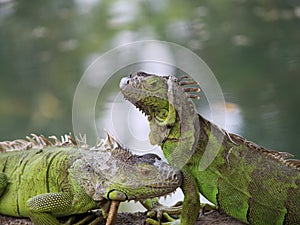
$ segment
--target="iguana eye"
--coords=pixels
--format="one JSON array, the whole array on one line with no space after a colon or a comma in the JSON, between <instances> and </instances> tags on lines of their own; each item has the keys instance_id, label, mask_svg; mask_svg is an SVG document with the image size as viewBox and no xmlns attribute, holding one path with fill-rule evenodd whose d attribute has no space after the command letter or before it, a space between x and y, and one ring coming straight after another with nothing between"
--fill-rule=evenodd
<instances>
[{"instance_id":1,"label":"iguana eye","mask_svg":"<svg viewBox=\"0 0 300 225\"><path fill-rule=\"evenodd\" d=\"M144 84L145 89L153 91L157 90L161 87L161 83L159 81L161 80L157 77L152 77L148 79L147 79Z\"/></svg>"}]
</instances>

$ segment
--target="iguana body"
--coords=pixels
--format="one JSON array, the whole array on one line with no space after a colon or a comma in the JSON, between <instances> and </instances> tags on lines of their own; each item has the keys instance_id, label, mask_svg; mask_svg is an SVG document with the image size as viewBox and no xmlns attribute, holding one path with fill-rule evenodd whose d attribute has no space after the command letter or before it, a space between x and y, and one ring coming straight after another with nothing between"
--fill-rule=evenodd
<instances>
[{"instance_id":1,"label":"iguana body","mask_svg":"<svg viewBox=\"0 0 300 225\"><path fill-rule=\"evenodd\" d=\"M300 224L300 160L286 160L291 154L267 150L237 135L230 134L205 119L195 111L193 103L190 99L196 97L187 93L200 90L194 87L186 88L188 84L196 84L196 81L178 79L172 76L160 76L139 72L122 79L120 86L123 96L146 114L150 123L150 143L160 145L169 163L182 169L183 175L183 182L182 187L184 194L184 199L181 220L181 225L193 225L197 217L199 206L199 192L220 209L229 215L246 223L259 225L276 224ZM217 149L217 153L210 164L205 165L205 162L210 160Z\"/></svg>"},{"instance_id":2,"label":"iguana body","mask_svg":"<svg viewBox=\"0 0 300 225\"><path fill-rule=\"evenodd\" d=\"M181 183L181 176L178 170L173 169L165 163L150 154L142 156L134 155L120 145L109 136L94 147L90 147L84 142L78 144L68 135L62 142L56 139L54 144L42 136L34 136L29 141L19 140L8 142L0 142L0 189L0 214L18 217L29 217L36 224L59 224L56 217L85 213L93 209L101 209L105 217L111 201L139 200L144 198L160 196L174 191Z\"/></svg>"}]
</instances>

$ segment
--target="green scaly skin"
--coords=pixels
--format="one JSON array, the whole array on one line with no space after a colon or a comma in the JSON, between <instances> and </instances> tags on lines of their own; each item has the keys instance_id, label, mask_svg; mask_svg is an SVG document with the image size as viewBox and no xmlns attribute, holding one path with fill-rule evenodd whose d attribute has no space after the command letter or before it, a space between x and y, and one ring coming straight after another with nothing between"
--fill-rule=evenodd
<instances>
[{"instance_id":1,"label":"green scaly skin","mask_svg":"<svg viewBox=\"0 0 300 225\"><path fill-rule=\"evenodd\" d=\"M172 76L160 76L139 72L122 79L119 87L125 98L147 115L150 125L150 142L161 146L163 152L170 164L182 170L183 176L183 182L182 186L184 198L180 224L185 225L193 225L197 218L200 206L199 199L199 193L203 194L206 198L217 206L219 210L243 222L250 224L263 225L300 224L300 160L285 159L292 156L291 154L268 150L253 143L240 136L229 133L210 122L197 113L191 100L195 95L188 93L200 91L197 87L187 87L198 83L190 79L176 78Z\"/></svg>"},{"instance_id":2,"label":"green scaly skin","mask_svg":"<svg viewBox=\"0 0 300 225\"><path fill-rule=\"evenodd\" d=\"M173 192L181 183L181 176L180 171L171 167L153 154L148 154L140 156L134 155L109 136L93 147L88 146L85 141L76 143L69 135L62 142L54 137L54 143L42 136L34 136L28 140L20 140L0 142L0 214L18 217L29 217L34 224L45 224L50 225L59 224L57 217L63 217L75 214L82 214L94 209L101 209L103 217L107 216L111 201L141 200L147 198L161 196Z\"/></svg>"}]
</instances>

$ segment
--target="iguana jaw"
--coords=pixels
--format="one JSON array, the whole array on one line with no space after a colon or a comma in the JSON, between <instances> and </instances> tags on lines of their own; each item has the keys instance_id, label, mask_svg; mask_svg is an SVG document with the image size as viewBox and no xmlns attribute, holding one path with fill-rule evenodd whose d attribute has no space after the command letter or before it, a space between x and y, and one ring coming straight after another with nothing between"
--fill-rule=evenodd
<instances>
[{"instance_id":1,"label":"iguana jaw","mask_svg":"<svg viewBox=\"0 0 300 225\"><path fill-rule=\"evenodd\" d=\"M169 182L161 182L145 184L143 186L143 182L141 182L139 186L132 186L131 188L120 183L114 185L109 187L104 195L106 199L113 200L121 201L134 200L140 200L154 197L167 195L173 192L176 188L180 186L182 181L181 174L178 169L178 171L177 175L172 177ZM143 180L143 177L139 178Z\"/></svg>"},{"instance_id":2,"label":"iguana jaw","mask_svg":"<svg viewBox=\"0 0 300 225\"><path fill-rule=\"evenodd\" d=\"M129 200L138 200L145 199L150 197L163 196L172 193L175 189L181 185L182 181L182 176L179 170L175 170L170 171L168 164L160 160L155 160L155 163L145 162L136 163L135 165L137 169L135 172L131 170L132 174L126 173L122 178L118 178L113 181L109 186L104 194L105 198L112 200L124 201ZM141 160L144 161L144 159Z\"/></svg>"}]
</instances>

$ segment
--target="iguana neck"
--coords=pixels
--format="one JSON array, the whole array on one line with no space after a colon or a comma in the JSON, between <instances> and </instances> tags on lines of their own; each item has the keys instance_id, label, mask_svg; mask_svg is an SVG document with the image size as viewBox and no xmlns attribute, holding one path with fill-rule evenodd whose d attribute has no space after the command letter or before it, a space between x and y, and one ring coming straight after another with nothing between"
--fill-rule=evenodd
<instances>
[{"instance_id":1,"label":"iguana neck","mask_svg":"<svg viewBox=\"0 0 300 225\"><path fill-rule=\"evenodd\" d=\"M153 119L150 123L150 140L152 144L159 144L163 151L165 156L170 164L178 168L182 167L188 162L195 152L199 137L200 125L197 114L194 108L193 102L184 98L185 102L182 102L180 98L175 99L169 99L169 104L176 109L176 116L175 123L171 125L170 124L162 126Z\"/></svg>"},{"instance_id":2,"label":"iguana neck","mask_svg":"<svg viewBox=\"0 0 300 225\"><path fill-rule=\"evenodd\" d=\"M150 129L151 131L149 137L151 144L160 144L165 156L170 164L178 168L182 168L190 159L194 153L199 136L200 129L197 112L195 110L195 106L191 99L187 98L186 90L183 88L178 88L178 84L172 76L167 81L167 86L168 90L166 96L169 107L167 115L165 119L166 123L159 123L155 117L150 121Z\"/></svg>"}]
</instances>

